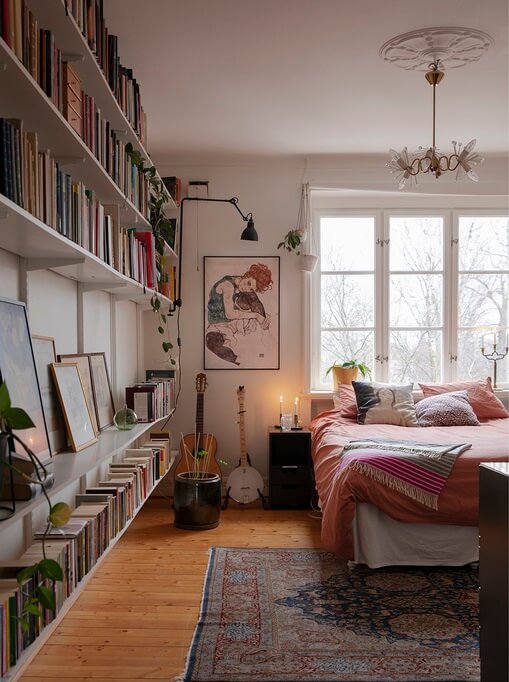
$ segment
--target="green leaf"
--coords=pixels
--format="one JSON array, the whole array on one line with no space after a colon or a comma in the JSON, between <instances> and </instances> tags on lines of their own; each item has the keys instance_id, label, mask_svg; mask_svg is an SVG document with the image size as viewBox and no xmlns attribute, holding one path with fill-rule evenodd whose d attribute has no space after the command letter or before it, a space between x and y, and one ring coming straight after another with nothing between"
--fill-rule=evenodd
<instances>
[{"instance_id":1,"label":"green leaf","mask_svg":"<svg viewBox=\"0 0 509 682\"><path fill-rule=\"evenodd\" d=\"M164 334L165 333L165 329L161 326L158 327L158 331L160 334Z\"/></svg>"},{"instance_id":2,"label":"green leaf","mask_svg":"<svg viewBox=\"0 0 509 682\"><path fill-rule=\"evenodd\" d=\"M31 577L37 572L38 568L38 563L33 565L22 569L17 573L16 579L19 584L23 583L26 579Z\"/></svg>"},{"instance_id":3,"label":"green leaf","mask_svg":"<svg viewBox=\"0 0 509 682\"><path fill-rule=\"evenodd\" d=\"M23 632L23 633L27 633L29 629L29 624L27 620L24 618L22 617L17 619L20 625Z\"/></svg>"},{"instance_id":4,"label":"green leaf","mask_svg":"<svg viewBox=\"0 0 509 682\"><path fill-rule=\"evenodd\" d=\"M21 408L14 407L10 407L2 413L4 418L12 429L25 429L34 427L35 425L29 416L26 411Z\"/></svg>"},{"instance_id":5,"label":"green leaf","mask_svg":"<svg viewBox=\"0 0 509 682\"><path fill-rule=\"evenodd\" d=\"M160 316L163 323L166 323L167 319L167 316L165 314L161 313Z\"/></svg>"},{"instance_id":6,"label":"green leaf","mask_svg":"<svg viewBox=\"0 0 509 682\"><path fill-rule=\"evenodd\" d=\"M40 610L35 603L27 603L25 606L24 611L29 614L32 615L37 616L41 616L42 614Z\"/></svg>"},{"instance_id":7,"label":"green leaf","mask_svg":"<svg viewBox=\"0 0 509 682\"><path fill-rule=\"evenodd\" d=\"M11 404L10 398L7 386L4 381L0 386L0 415L2 415L10 408Z\"/></svg>"},{"instance_id":8,"label":"green leaf","mask_svg":"<svg viewBox=\"0 0 509 682\"><path fill-rule=\"evenodd\" d=\"M41 574L45 577L54 581L63 581L63 572L61 567L55 560L51 559L44 559L39 562L39 570Z\"/></svg>"},{"instance_id":9,"label":"green leaf","mask_svg":"<svg viewBox=\"0 0 509 682\"><path fill-rule=\"evenodd\" d=\"M36 589L36 594L40 603L45 607L54 611L55 607L55 601L53 592L48 588L44 586L40 585Z\"/></svg>"},{"instance_id":10,"label":"green leaf","mask_svg":"<svg viewBox=\"0 0 509 682\"><path fill-rule=\"evenodd\" d=\"M60 502L51 507L48 519L51 524L55 527L60 527L65 525L69 520L71 513L71 509L66 503Z\"/></svg>"},{"instance_id":11,"label":"green leaf","mask_svg":"<svg viewBox=\"0 0 509 682\"><path fill-rule=\"evenodd\" d=\"M162 343L162 347L165 353L166 351L166 354L169 350L173 348L173 346L170 342L166 341Z\"/></svg>"}]
</instances>

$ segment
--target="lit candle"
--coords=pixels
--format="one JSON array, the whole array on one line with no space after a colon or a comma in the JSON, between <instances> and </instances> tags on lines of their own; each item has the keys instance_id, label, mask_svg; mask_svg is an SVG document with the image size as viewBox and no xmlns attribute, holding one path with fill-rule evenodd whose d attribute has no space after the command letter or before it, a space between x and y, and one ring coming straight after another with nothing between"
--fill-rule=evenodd
<instances>
[{"instance_id":1,"label":"lit candle","mask_svg":"<svg viewBox=\"0 0 509 682\"><path fill-rule=\"evenodd\" d=\"M295 416L299 417L299 401L298 397L296 397L294 403L294 412Z\"/></svg>"},{"instance_id":2,"label":"lit candle","mask_svg":"<svg viewBox=\"0 0 509 682\"><path fill-rule=\"evenodd\" d=\"M283 396L281 395L279 399L279 405L280 421L281 419L281 418L283 410Z\"/></svg>"},{"instance_id":3,"label":"lit candle","mask_svg":"<svg viewBox=\"0 0 509 682\"><path fill-rule=\"evenodd\" d=\"M496 333L493 333L493 349L495 352L496 348Z\"/></svg>"},{"instance_id":4,"label":"lit candle","mask_svg":"<svg viewBox=\"0 0 509 682\"><path fill-rule=\"evenodd\" d=\"M485 343L485 334L482 334L481 341L481 352L484 353Z\"/></svg>"}]
</instances>

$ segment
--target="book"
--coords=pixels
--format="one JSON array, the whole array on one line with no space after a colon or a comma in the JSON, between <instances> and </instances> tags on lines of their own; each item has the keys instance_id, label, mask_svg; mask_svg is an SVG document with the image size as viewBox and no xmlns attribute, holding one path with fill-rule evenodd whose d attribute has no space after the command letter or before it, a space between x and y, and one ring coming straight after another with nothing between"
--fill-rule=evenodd
<instances>
[{"instance_id":1,"label":"book","mask_svg":"<svg viewBox=\"0 0 509 682\"><path fill-rule=\"evenodd\" d=\"M152 383L148 384L139 384L125 388L126 405L136 413L139 422L144 423L153 421L155 417L155 395L156 385Z\"/></svg>"},{"instance_id":2,"label":"book","mask_svg":"<svg viewBox=\"0 0 509 682\"><path fill-rule=\"evenodd\" d=\"M55 479L53 473L48 473L43 482L25 482L23 478L14 479L15 473L13 471L13 482L11 487L10 477L8 473L4 478L3 484L0 490L0 500L4 500L28 501L41 494L43 490L49 490L54 484Z\"/></svg>"}]
</instances>

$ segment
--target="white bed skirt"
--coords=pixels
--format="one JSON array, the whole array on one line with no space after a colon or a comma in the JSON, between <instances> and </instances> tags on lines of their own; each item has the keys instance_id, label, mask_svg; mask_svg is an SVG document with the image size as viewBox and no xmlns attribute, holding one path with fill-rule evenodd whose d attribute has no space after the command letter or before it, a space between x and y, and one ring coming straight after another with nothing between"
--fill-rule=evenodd
<instances>
[{"instance_id":1,"label":"white bed skirt","mask_svg":"<svg viewBox=\"0 0 509 682\"><path fill-rule=\"evenodd\" d=\"M456 566L478 561L479 557L479 528L462 526L402 523L392 519L379 510L376 506L366 503L361 503L357 505L353 526L355 563L365 564L372 568L393 565L443 565Z\"/></svg>"}]
</instances>

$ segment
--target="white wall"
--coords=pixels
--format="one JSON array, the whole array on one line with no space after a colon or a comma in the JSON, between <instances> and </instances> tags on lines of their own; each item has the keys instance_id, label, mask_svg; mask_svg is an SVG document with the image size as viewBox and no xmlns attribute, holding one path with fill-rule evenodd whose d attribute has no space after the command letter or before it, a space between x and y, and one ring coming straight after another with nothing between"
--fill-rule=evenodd
<instances>
[{"instance_id":1,"label":"white wall","mask_svg":"<svg viewBox=\"0 0 509 682\"><path fill-rule=\"evenodd\" d=\"M245 386L245 417L247 448L254 466L265 476L267 471L268 429L279 421L279 396L283 394L289 409L293 400L305 387L303 347L302 289L304 274L298 268L298 260L295 255L277 250L277 245L286 232L295 227L300 199L303 166L297 163L273 167L233 166L189 167L161 166L161 175L179 175L185 185L190 180L209 180L209 197L216 198L238 197L240 209L245 213L252 212L259 237L259 242L242 242L239 237L245 224L234 208L225 204L185 203L183 238L183 272L181 322L182 355L181 364L182 392L177 413L170 423L173 436L178 443L181 434L193 432L196 409L195 376L203 370L203 313L204 307L202 262L204 256L248 256L254 258L265 256L280 256L280 370L206 370L208 384L204 396L204 427L206 432L213 433L218 442L218 456L236 467L239 455L238 401L236 392L240 384ZM163 362L159 346L160 340L155 332L156 323L150 311L145 314L146 340L146 364ZM155 350L158 356L149 356ZM175 329L175 316L171 322Z\"/></svg>"}]
</instances>

